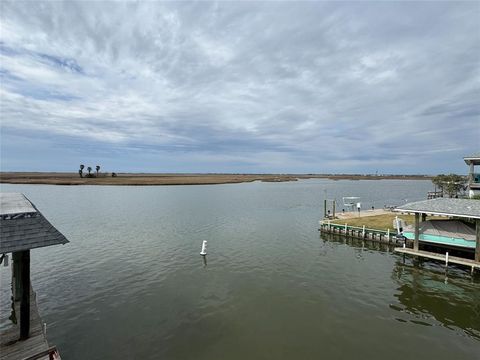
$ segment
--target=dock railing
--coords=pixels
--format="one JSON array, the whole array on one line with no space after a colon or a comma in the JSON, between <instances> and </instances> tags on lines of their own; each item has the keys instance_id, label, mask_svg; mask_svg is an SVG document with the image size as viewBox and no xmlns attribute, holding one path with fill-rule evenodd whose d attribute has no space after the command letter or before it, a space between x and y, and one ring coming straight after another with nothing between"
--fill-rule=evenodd
<instances>
[{"instance_id":1,"label":"dock railing","mask_svg":"<svg viewBox=\"0 0 480 360\"><path fill-rule=\"evenodd\" d=\"M361 227L355 226L351 226L346 223L344 224L334 223L329 220L319 220L319 230L322 232L334 234L340 234L351 237L387 243L394 245L403 245L404 241L397 238L397 233L389 230L385 230L366 228L365 226Z\"/></svg>"}]
</instances>

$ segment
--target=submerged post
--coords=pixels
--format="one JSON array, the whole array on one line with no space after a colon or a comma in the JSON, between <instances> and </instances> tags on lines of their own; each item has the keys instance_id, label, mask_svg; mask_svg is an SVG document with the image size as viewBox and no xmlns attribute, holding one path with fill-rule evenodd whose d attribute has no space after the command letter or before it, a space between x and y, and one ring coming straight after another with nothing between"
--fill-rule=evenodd
<instances>
[{"instance_id":1,"label":"submerged post","mask_svg":"<svg viewBox=\"0 0 480 360\"><path fill-rule=\"evenodd\" d=\"M28 339L30 330L30 250L23 250L20 255L21 263L20 267L21 267L21 292L20 315L20 340L24 340Z\"/></svg>"},{"instance_id":2,"label":"submerged post","mask_svg":"<svg viewBox=\"0 0 480 360\"><path fill-rule=\"evenodd\" d=\"M419 213L415 213L415 231L414 246L414 250L417 251L419 250L419 234L420 228L419 230L420 224L420 215Z\"/></svg>"}]
</instances>

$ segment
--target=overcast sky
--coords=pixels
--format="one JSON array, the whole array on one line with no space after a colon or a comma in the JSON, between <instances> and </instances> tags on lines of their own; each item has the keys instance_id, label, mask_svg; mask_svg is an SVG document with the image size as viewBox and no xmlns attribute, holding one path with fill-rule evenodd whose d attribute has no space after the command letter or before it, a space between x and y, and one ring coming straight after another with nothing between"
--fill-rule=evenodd
<instances>
[{"instance_id":1,"label":"overcast sky","mask_svg":"<svg viewBox=\"0 0 480 360\"><path fill-rule=\"evenodd\" d=\"M402 3L384 2L329 3L311 2L196 2L126 2L0 2L1 170L6 171L76 171L80 163L93 166L99 164L106 171L189 172L252 172L419 173L468 172L461 157L480 151L480 2L451 3L441 2Z\"/></svg>"}]
</instances>

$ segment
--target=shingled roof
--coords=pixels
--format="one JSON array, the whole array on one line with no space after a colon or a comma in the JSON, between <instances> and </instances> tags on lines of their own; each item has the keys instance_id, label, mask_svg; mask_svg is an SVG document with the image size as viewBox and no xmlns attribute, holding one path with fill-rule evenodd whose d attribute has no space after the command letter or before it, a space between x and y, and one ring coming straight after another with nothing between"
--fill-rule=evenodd
<instances>
[{"instance_id":1,"label":"shingled roof","mask_svg":"<svg viewBox=\"0 0 480 360\"><path fill-rule=\"evenodd\" d=\"M394 209L396 211L414 213L422 213L438 215L451 216L480 219L480 200L448 198L437 198L435 199L427 200L410 203L403 205L401 205Z\"/></svg>"},{"instance_id":2,"label":"shingled roof","mask_svg":"<svg viewBox=\"0 0 480 360\"><path fill-rule=\"evenodd\" d=\"M68 243L68 240L51 224L47 220L23 194L17 193L0 193L0 253L7 253L54 245Z\"/></svg>"}]
</instances>

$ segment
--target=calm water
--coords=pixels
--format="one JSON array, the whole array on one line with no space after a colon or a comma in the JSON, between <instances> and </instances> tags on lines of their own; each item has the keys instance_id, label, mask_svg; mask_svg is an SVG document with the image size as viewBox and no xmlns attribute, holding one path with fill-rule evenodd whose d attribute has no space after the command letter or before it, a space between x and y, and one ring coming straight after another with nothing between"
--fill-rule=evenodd
<instances>
[{"instance_id":1,"label":"calm water","mask_svg":"<svg viewBox=\"0 0 480 360\"><path fill-rule=\"evenodd\" d=\"M365 206L381 207L385 204L424 199L432 184L427 181L335 181L315 179L289 183L259 183L206 186L137 187L1 185L1 191L17 191L25 193L54 225L70 239L70 244L32 251L32 278L42 316L47 323L49 341L57 345L65 359L348 359L352 358L389 359L429 358L436 359L478 359L480 352L480 280L471 278L468 272L452 267L446 275L442 265L414 263L380 246L320 237L317 229L326 189L328 197L361 196ZM6 326L10 269L1 267L2 328ZM199 254L203 239L208 240L207 265Z\"/></svg>"}]
</instances>

